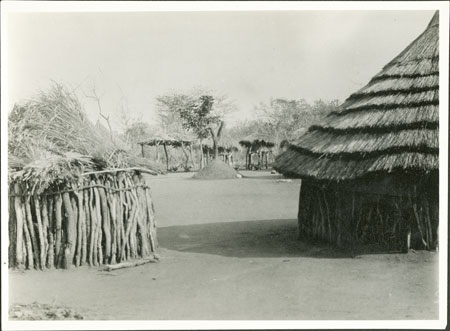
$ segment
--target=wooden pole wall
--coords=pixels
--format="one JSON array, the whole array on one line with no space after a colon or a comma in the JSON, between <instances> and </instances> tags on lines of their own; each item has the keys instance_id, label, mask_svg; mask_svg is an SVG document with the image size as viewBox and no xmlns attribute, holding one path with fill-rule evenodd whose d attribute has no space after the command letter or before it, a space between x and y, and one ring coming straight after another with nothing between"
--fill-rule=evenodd
<instances>
[{"instance_id":1,"label":"wooden pole wall","mask_svg":"<svg viewBox=\"0 0 450 331\"><path fill-rule=\"evenodd\" d=\"M9 251L10 255L9 266L12 267L32 269L71 268L72 266L114 264L132 259L152 257L156 252L157 246L154 208L149 189L141 175L124 172L116 174L90 175L76 183L69 185L51 188L58 192L53 192L49 189L41 194L31 196L27 194L29 188L25 183L15 182L10 186Z\"/></svg>"},{"instance_id":2,"label":"wooden pole wall","mask_svg":"<svg viewBox=\"0 0 450 331\"><path fill-rule=\"evenodd\" d=\"M433 250L438 245L437 236L439 223L438 206L438 201L431 199L426 195L416 195L412 193L408 196L394 196L358 193L341 190L338 185L332 188L323 187L303 181L300 192L298 218L299 238L310 238L330 242L338 246L358 244L376 244L389 250L397 250L405 252L411 248Z\"/></svg>"}]
</instances>

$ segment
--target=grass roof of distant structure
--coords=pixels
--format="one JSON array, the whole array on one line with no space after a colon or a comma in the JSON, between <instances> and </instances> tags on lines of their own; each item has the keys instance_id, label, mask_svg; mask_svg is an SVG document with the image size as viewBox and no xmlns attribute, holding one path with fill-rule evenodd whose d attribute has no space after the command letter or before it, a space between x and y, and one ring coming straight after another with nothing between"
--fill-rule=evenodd
<instances>
[{"instance_id":1,"label":"grass roof of distant structure","mask_svg":"<svg viewBox=\"0 0 450 331\"><path fill-rule=\"evenodd\" d=\"M175 147L179 147L182 145L188 145L193 144L194 140L189 134L183 135L170 135L162 131L156 131L151 134L148 138L138 143L140 145L156 146L161 145L171 146Z\"/></svg>"},{"instance_id":2,"label":"grass roof of distant structure","mask_svg":"<svg viewBox=\"0 0 450 331\"><path fill-rule=\"evenodd\" d=\"M215 160L210 162L207 166L198 171L193 177L195 179L236 179L238 174L237 171L230 166L223 162L219 160Z\"/></svg>"},{"instance_id":3,"label":"grass roof of distant structure","mask_svg":"<svg viewBox=\"0 0 450 331\"><path fill-rule=\"evenodd\" d=\"M257 139L253 140L243 140L239 141L239 144L244 147L246 148L250 148L254 151L258 150L262 148L271 148L275 146L275 145L273 142L264 140L265 139Z\"/></svg>"},{"instance_id":4,"label":"grass roof of distant structure","mask_svg":"<svg viewBox=\"0 0 450 331\"><path fill-rule=\"evenodd\" d=\"M277 158L275 165L276 170L286 175L304 178L311 178L329 180L341 180L361 178L371 174L410 171L430 172L438 169L439 146L438 142L439 110L439 17L437 11L426 30L402 52L385 66L368 84L352 95L340 106L339 110L332 112L321 122L311 126L306 134L302 136Z\"/></svg>"},{"instance_id":5,"label":"grass roof of distant structure","mask_svg":"<svg viewBox=\"0 0 450 331\"><path fill-rule=\"evenodd\" d=\"M222 135L218 143L218 147L219 153L225 153L236 152L240 150L240 145L237 139L231 136L227 130L225 129L222 133ZM202 141L204 153L205 152L214 153L213 142L211 138L210 137Z\"/></svg>"}]
</instances>

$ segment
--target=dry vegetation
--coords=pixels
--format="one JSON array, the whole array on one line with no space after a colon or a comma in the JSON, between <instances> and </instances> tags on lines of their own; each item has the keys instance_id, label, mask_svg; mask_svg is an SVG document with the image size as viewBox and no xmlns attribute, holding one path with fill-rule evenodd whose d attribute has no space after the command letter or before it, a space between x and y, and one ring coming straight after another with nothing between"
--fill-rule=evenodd
<instances>
[{"instance_id":1,"label":"dry vegetation","mask_svg":"<svg viewBox=\"0 0 450 331\"><path fill-rule=\"evenodd\" d=\"M68 268L72 265L90 265L113 264L132 259L149 257L155 252L157 244L153 205L149 190L140 173L157 174L158 169L152 169L150 162L130 155L118 138L108 134L99 125L94 126L87 118L78 99L63 86L56 84L46 93L42 93L35 98L15 107L9 118L9 189L10 203L9 240L9 261L11 267L44 269L58 267Z\"/></svg>"}]
</instances>

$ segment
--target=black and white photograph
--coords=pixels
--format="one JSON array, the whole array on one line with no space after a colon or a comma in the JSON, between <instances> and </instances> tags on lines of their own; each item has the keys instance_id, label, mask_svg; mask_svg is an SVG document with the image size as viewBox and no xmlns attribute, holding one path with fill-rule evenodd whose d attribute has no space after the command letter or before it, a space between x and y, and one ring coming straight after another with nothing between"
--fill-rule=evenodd
<instances>
[{"instance_id":1,"label":"black and white photograph","mask_svg":"<svg viewBox=\"0 0 450 331\"><path fill-rule=\"evenodd\" d=\"M444 329L447 324L449 3L445 1L359 2L238 2L5 1L1 3L1 190L2 322L4 330L107 329L300 329L393 328Z\"/></svg>"}]
</instances>

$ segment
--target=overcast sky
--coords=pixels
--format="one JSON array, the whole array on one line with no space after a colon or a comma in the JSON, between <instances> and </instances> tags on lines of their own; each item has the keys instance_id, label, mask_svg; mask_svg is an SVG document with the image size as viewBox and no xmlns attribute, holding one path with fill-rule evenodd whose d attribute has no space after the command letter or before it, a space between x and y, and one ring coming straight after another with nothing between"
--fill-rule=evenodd
<instances>
[{"instance_id":1,"label":"overcast sky","mask_svg":"<svg viewBox=\"0 0 450 331\"><path fill-rule=\"evenodd\" d=\"M269 101L271 97L313 100L319 99L344 101L350 94L364 85L389 61L400 52L424 30L433 15L433 11L293 11L289 12L181 12L101 13L30 13L10 14L8 24L8 98L9 109L16 102L33 95L37 90L46 88L52 79L75 88L81 97L95 84L106 112L110 115L116 128L120 127L119 102L126 99L130 116L141 116L146 121L154 121L155 97L173 91L184 91L196 86L212 89L235 100L240 111L230 118L230 122L252 117L254 104ZM81 98L93 121L97 118L96 109L91 101Z\"/></svg>"}]
</instances>

